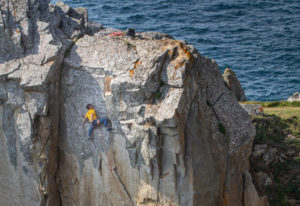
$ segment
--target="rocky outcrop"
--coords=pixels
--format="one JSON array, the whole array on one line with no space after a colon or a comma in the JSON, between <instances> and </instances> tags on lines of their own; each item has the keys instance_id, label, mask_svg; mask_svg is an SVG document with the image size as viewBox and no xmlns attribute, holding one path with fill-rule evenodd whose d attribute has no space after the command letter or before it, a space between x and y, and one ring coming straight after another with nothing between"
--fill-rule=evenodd
<instances>
[{"instance_id":1,"label":"rocky outcrop","mask_svg":"<svg viewBox=\"0 0 300 206\"><path fill-rule=\"evenodd\" d=\"M264 114L263 111L263 107L261 105L257 104L240 104L242 108L244 108L247 112L249 115L256 116L260 116Z\"/></svg>"},{"instance_id":2,"label":"rocky outcrop","mask_svg":"<svg viewBox=\"0 0 300 206\"><path fill-rule=\"evenodd\" d=\"M216 63L202 56L190 45L156 33L144 33L133 37L105 35L110 29L103 30L102 25L88 22L86 9L73 9L62 3L48 6L48 2L39 0L31 1L20 0L17 5L14 1L1 1L2 22L0 22L1 41L6 45L1 47L0 94L1 101L0 108L0 155L0 200L3 205L138 205L223 205L238 206L262 205L263 200L257 193L248 171L248 158L251 152L255 130L247 113L239 105L232 93L224 86L222 76ZM94 105L98 116L110 118L114 130L110 133L103 128L95 129L92 140L87 139L88 125L82 125L81 116L86 112L85 106L88 102Z\"/></svg>"},{"instance_id":3,"label":"rocky outcrop","mask_svg":"<svg viewBox=\"0 0 300 206\"><path fill-rule=\"evenodd\" d=\"M294 93L293 95L286 100L290 102L296 101L300 101L300 93L298 92Z\"/></svg>"},{"instance_id":4,"label":"rocky outcrop","mask_svg":"<svg viewBox=\"0 0 300 206\"><path fill-rule=\"evenodd\" d=\"M240 102L247 101L246 97L244 93L244 91L238 79L233 70L226 68L226 70L224 72L223 76L225 83L226 87L232 92L235 97L236 97L237 101L242 101Z\"/></svg>"}]
</instances>

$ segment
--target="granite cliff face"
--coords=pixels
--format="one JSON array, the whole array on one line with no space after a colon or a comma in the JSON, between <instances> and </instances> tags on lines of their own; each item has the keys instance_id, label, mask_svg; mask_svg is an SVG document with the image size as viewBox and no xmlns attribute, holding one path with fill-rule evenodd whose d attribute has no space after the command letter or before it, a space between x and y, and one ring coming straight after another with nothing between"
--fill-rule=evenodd
<instances>
[{"instance_id":1,"label":"granite cliff face","mask_svg":"<svg viewBox=\"0 0 300 206\"><path fill-rule=\"evenodd\" d=\"M201 55L191 46L184 42L175 40L167 35L156 33L143 33L135 37L114 36L106 35L114 29L103 29L101 25L93 22L88 22L86 9L73 9L62 3L48 6L49 2L40 0L24 1L26 0L12 1L1 1L0 35L0 152L0 202L4 205L79 205L211 205L249 206L267 205L267 200L258 196L248 170L248 159L251 151L255 130L248 115L239 105L232 93L226 88L221 74L215 62ZM80 122L87 103L94 104L98 116L110 118L113 129L110 133L103 128L95 129L92 141L87 139L87 126Z\"/></svg>"}]
</instances>

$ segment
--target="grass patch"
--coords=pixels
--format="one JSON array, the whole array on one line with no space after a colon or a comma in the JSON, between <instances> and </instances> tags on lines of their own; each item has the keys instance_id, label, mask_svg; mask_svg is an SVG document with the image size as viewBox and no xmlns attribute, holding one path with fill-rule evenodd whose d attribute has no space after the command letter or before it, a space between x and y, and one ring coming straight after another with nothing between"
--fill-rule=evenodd
<instances>
[{"instance_id":1,"label":"grass patch","mask_svg":"<svg viewBox=\"0 0 300 206\"><path fill-rule=\"evenodd\" d=\"M242 102L240 103L247 104L259 104L264 107L300 107L300 101L295 101L291 102L285 101L279 101L267 102L251 101L245 101L247 102Z\"/></svg>"},{"instance_id":2,"label":"grass patch","mask_svg":"<svg viewBox=\"0 0 300 206\"><path fill-rule=\"evenodd\" d=\"M300 107L268 107L264 108L264 113L270 115L275 115L283 119L288 119L294 116L300 119Z\"/></svg>"},{"instance_id":3,"label":"grass patch","mask_svg":"<svg viewBox=\"0 0 300 206\"><path fill-rule=\"evenodd\" d=\"M284 107L264 107L264 116L260 116L252 117L252 121L256 127L256 135L254 143L265 144L279 144L282 146L290 145L288 146L295 146L300 149L300 107L295 107L288 106ZM295 139L289 139L285 138L289 135L293 135Z\"/></svg>"}]
</instances>

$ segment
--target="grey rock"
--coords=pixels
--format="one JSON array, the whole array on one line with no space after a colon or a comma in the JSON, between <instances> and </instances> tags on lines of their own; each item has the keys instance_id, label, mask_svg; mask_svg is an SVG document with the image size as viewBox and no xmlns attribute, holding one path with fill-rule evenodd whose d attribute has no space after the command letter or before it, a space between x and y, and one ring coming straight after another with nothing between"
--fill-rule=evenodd
<instances>
[{"instance_id":1,"label":"grey rock","mask_svg":"<svg viewBox=\"0 0 300 206\"><path fill-rule=\"evenodd\" d=\"M63 19L57 16L53 5L49 7L49 1L40 0L30 1L21 0L19 1L0 1L1 9L0 34L0 140L1 144L0 173L1 182L0 187L0 197L1 205L55 205L59 205L59 190L56 177L57 170L59 114L59 81L60 67L66 52L72 41L67 37L59 26Z\"/></svg>"},{"instance_id":2,"label":"grey rock","mask_svg":"<svg viewBox=\"0 0 300 206\"><path fill-rule=\"evenodd\" d=\"M290 97L286 100L290 102L295 101L300 101L300 93L298 92L295 93Z\"/></svg>"},{"instance_id":3,"label":"grey rock","mask_svg":"<svg viewBox=\"0 0 300 206\"><path fill-rule=\"evenodd\" d=\"M272 183L272 179L265 173L260 171L260 173L259 171L256 175L255 173L255 178L258 180L258 184L260 188L265 188L263 187L270 186Z\"/></svg>"},{"instance_id":4,"label":"grey rock","mask_svg":"<svg viewBox=\"0 0 300 206\"><path fill-rule=\"evenodd\" d=\"M265 154L266 151L268 146L265 144L256 144L255 146L254 144L254 148L252 154L252 155L254 158L258 158L262 156L264 154Z\"/></svg>"},{"instance_id":5,"label":"grey rock","mask_svg":"<svg viewBox=\"0 0 300 206\"><path fill-rule=\"evenodd\" d=\"M54 8L54 11L55 15L60 17L60 22L58 26L68 38L73 39L73 40L79 38L85 34L85 32L87 25L88 21L87 10L84 8L78 8L74 9L63 3L64 2L58 1L60 2L57 2Z\"/></svg>"},{"instance_id":6,"label":"grey rock","mask_svg":"<svg viewBox=\"0 0 300 206\"><path fill-rule=\"evenodd\" d=\"M225 83L225 84L229 90L233 93L237 100L243 102L243 101L247 101L247 99L244 93L244 91L238 79L233 70L226 68L226 70L224 72L223 76Z\"/></svg>"},{"instance_id":7,"label":"grey rock","mask_svg":"<svg viewBox=\"0 0 300 206\"><path fill-rule=\"evenodd\" d=\"M262 116L264 114L263 109L263 107L261 105L257 104L241 104L243 103L240 104L243 109L245 109L245 112L246 110L248 114L254 116Z\"/></svg>"},{"instance_id":8,"label":"grey rock","mask_svg":"<svg viewBox=\"0 0 300 206\"><path fill-rule=\"evenodd\" d=\"M263 155L263 160L265 161L265 165L268 166L272 161L273 163L275 159L278 151L276 148L271 148L273 147L269 148L268 148L267 152Z\"/></svg>"},{"instance_id":9,"label":"grey rock","mask_svg":"<svg viewBox=\"0 0 300 206\"><path fill-rule=\"evenodd\" d=\"M103 25L100 23L93 21L88 21L86 29L86 34L93 36L96 33L104 29Z\"/></svg>"}]
</instances>

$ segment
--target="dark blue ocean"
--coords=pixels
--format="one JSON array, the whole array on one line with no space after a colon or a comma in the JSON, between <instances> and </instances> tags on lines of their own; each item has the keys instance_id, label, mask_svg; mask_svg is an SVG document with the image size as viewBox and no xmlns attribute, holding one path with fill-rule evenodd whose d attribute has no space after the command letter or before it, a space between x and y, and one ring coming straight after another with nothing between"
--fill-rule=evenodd
<instances>
[{"instance_id":1,"label":"dark blue ocean","mask_svg":"<svg viewBox=\"0 0 300 206\"><path fill-rule=\"evenodd\" d=\"M227 67L233 68L242 84L248 99L266 101L286 99L295 92L300 90L300 0L245 0L191 0L187 1L173 0L153 0L149 1L133 0L63 0L73 7L86 7L89 12L89 18L102 23L104 26L125 29L131 26L138 31L157 31L167 33L178 39L184 40L196 47L201 54L216 60L222 72Z\"/></svg>"}]
</instances>

